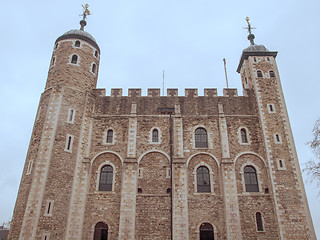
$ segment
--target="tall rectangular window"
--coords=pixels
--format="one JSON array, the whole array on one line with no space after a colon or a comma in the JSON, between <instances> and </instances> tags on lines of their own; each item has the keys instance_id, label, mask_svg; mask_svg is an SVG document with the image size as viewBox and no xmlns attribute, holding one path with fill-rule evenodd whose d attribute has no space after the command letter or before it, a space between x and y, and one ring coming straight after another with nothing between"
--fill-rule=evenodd
<instances>
[{"instance_id":1,"label":"tall rectangular window","mask_svg":"<svg viewBox=\"0 0 320 240\"><path fill-rule=\"evenodd\" d=\"M45 210L44 216L52 216L53 208L54 200L47 200Z\"/></svg>"},{"instance_id":2,"label":"tall rectangular window","mask_svg":"<svg viewBox=\"0 0 320 240\"><path fill-rule=\"evenodd\" d=\"M70 123L74 123L75 111L74 109L69 109L68 114L67 122Z\"/></svg>"},{"instance_id":3,"label":"tall rectangular window","mask_svg":"<svg viewBox=\"0 0 320 240\"><path fill-rule=\"evenodd\" d=\"M68 152L72 152L72 150L73 140L74 136L67 134L66 139L65 148L64 150Z\"/></svg>"}]
</instances>

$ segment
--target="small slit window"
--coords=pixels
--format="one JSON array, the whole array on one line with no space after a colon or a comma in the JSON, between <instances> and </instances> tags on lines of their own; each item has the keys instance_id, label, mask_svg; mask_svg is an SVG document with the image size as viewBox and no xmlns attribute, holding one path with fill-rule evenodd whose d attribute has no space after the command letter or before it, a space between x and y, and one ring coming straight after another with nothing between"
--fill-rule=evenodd
<instances>
[{"instance_id":1,"label":"small slit window","mask_svg":"<svg viewBox=\"0 0 320 240\"><path fill-rule=\"evenodd\" d=\"M44 216L52 216L53 207L54 201L52 200L47 200L46 205Z\"/></svg>"},{"instance_id":2,"label":"small slit window","mask_svg":"<svg viewBox=\"0 0 320 240\"><path fill-rule=\"evenodd\" d=\"M100 172L99 187L99 191L112 191L113 177L113 167L110 165L106 165L102 167Z\"/></svg>"},{"instance_id":3,"label":"small slit window","mask_svg":"<svg viewBox=\"0 0 320 240\"><path fill-rule=\"evenodd\" d=\"M282 142L281 137L279 134L275 134L274 137L276 143L281 143Z\"/></svg>"},{"instance_id":4,"label":"small slit window","mask_svg":"<svg viewBox=\"0 0 320 240\"><path fill-rule=\"evenodd\" d=\"M248 143L248 141L247 132L245 128L242 128L240 131L241 139L241 143Z\"/></svg>"},{"instance_id":5,"label":"small slit window","mask_svg":"<svg viewBox=\"0 0 320 240\"><path fill-rule=\"evenodd\" d=\"M195 131L195 147L198 148L207 148L208 146L207 131L203 128L197 128Z\"/></svg>"},{"instance_id":6,"label":"small slit window","mask_svg":"<svg viewBox=\"0 0 320 240\"><path fill-rule=\"evenodd\" d=\"M99 51L95 50L94 55L96 57L98 57L98 52Z\"/></svg>"},{"instance_id":7,"label":"small slit window","mask_svg":"<svg viewBox=\"0 0 320 240\"><path fill-rule=\"evenodd\" d=\"M92 65L92 70L91 68L92 73L96 73L96 64L94 62Z\"/></svg>"},{"instance_id":8,"label":"small slit window","mask_svg":"<svg viewBox=\"0 0 320 240\"><path fill-rule=\"evenodd\" d=\"M138 178L142 178L143 176L143 169L142 168L138 168Z\"/></svg>"},{"instance_id":9,"label":"small slit window","mask_svg":"<svg viewBox=\"0 0 320 240\"><path fill-rule=\"evenodd\" d=\"M210 175L209 170L208 168L204 166L200 166L197 170L197 192L202 193L207 192L211 192L210 181Z\"/></svg>"},{"instance_id":10,"label":"small slit window","mask_svg":"<svg viewBox=\"0 0 320 240\"><path fill-rule=\"evenodd\" d=\"M56 42L54 49L55 50L58 48L59 44L57 43Z\"/></svg>"},{"instance_id":11,"label":"small slit window","mask_svg":"<svg viewBox=\"0 0 320 240\"><path fill-rule=\"evenodd\" d=\"M275 111L275 109L274 104L268 104L268 109L269 113L274 113Z\"/></svg>"},{"instance_id":12,"label":"small slit window","mask_svg":"<svg viewBox=\"0 0 320 240\"><path fill-rule=\"evenodd\" d=\"M244 169L244 178L245 182L246 192L259 192L258 182L256 170L251 166L246 166Z\"/></svg>"},{"instance_id":13,"label":"small slit window","mask_svg":"<svg viewBox=\"0 0 320 240\"><path fill-rule=\"evenodd\" d=\"M51 66L53 66L55 63L55 57L53 57L51 62Z\"/></svg>"},{"instance_id":14,"label":"small slit window","mask_svg":"<svg viewBox=\"0 0 320 240\"><path fill-rule=\"evenodd\" d=\"M71 63L73 64L77 64L78 62L78 56L74 54L73 56L72 54Z\"/></svg>"},{"instance_id":15,"label":"small slit window","mask_svg":"<svg viewBox=\"0 0 320 240\"><path fill-rule=\"evenodd\" d=\"M263 76L262 72L263 71L259 70L257 72L257 77L262 78Z\"/></svg>"},{"instance_id":16,"label":"small slit window","mask_svg":"<svg viewBox=\"0 0 320 240\"><path fill-rule=\"evenodd\" d=\"M74 45L74 46L79 48L81 45L80 41L77 40Z\"/></svg>"},{"instance_id":17,"label":"small slit window","mask_svg":"<svg viewBox=\"0 0 320 240\"><path fill-rule=\"evenodd\" d=\"M75 110L73 109L69 109L67 121L69 123L74 123L75 114Z\"/></svg>"},{"instance_id":18,"label":"small slit window","mask_svg":"<svg viewBox=\"0 0 320 240\"><path fill-rule=\"evenodd\" d=\"M31 174L33 164L33 160L29 160L26 174L27 175Z\"/></svg>"},{"instance_id":19,"label":"small slit window","mask_svg":"<svg viewBox=\"0 0 320 240\"><path fill-rule=\"evenodd\" d=\"M200 240L214 240L214 231L213 226L209 223L202 223L200 226Z\"/></svg>"},{"instance_id":20,"label":"small slit window","mask_svg":"<svg viewBox=\"0 0 320 240\"><path fill-rule=\"evenodd\" d=\"M113 143L113 130L109 129L107 132L106 144L107 143Z\"/></svg>"},{"instance_id":21,"label":"small slit window","mask_svg":"<svg viewBox=\"0 0 320 240\"><path fill-rule=\"evenodd\" d=\"M257 60L255 56L254 58L254 62L257 62Z\"/></svg>"},{"instance_id":22,"label":"small slit window","mask_svg":"<svg viewBox=\"0 0 320 240\"><path fill-rule=\"evenodd\" d=\"M275 72L272 70L270 70L269 73L270 77L275 77Z\"/></svg>"},{"instance_id":23,"label":"small slit window","mask_svg":"<svg viewBox=\"0 0 320 240\"><path fill-rule=\"evenodd\" d=\"M256 220L256 223L257 231L264 231L263 223L262 214L260 212L256 212L255 216Z\"/></svg>"},{"instance_id":24,"label":"small slit window","mask_svg":"<svg viewBox=\"0 0 320 240\"><path fill-rule=\"evenodd\" d=\"M68 134L66 138L65 151L70 152L72 152L73 138L73 136Z\"/></svg>"}]
</instances>

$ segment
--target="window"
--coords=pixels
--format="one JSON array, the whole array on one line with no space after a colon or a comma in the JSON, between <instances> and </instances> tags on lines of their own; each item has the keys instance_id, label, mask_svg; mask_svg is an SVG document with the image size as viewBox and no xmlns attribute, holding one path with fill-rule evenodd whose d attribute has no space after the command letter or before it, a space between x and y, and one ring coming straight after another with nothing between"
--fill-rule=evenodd
<instances>
[{"instance_id":1,"label":"window","mask_svg":"<svg viewBox=\"0 0 320 240\"><path fill-rule=\"evenodd\" d=\"M285 161L283 159L279 159L277 162L278 168L280 170L286 170Z\"/></svg>"},{"instance_id":2,"label":"window","mask_svg":"<svg viewBox=\"0 0 320 240\"><path fill-rule=\"evenodd\" d=\"M142 168L138 168L138 178L142 178L143 176L143 169Z\"/></svg>"},{"instance_id":3,"label":"window","mask_svg":"<svg viewBox=\"0 0 320 240\"><path fill-rule=\"evenodd\" d=\"M53 57L51 62L51 66L53 66L55 63L55 57Z\"/></svg>"},{"instance_id":4,"label":"window","mask_svg":"<svg viewBox=\"0 0 320 240\"><path fill-rule=\"evenodd\" d=\"M244 143L248 143L248 141L247 132L245 128L242 128L240 131L241 138L241 142Z\"/></svg>"},{"instance_id":5,"label":"window","mask_svg":"<svg viewBox=\"0 0 320 240\"><path fill-rule=\"evenodd\" d=\"M81 44L80 41L77 40L74 45L76 47L80 47Z\"/></svg>"},{"instance_id":6,"label":"window","mask_svg":"<svg viewBox=\"0 0 320 240\"><path fill-rule=\"evenodd\" d=\"M278 134L274 134L274 137L275 143L279 144L282 143L281 136Z\"/></svg>"},{"instance_id":7,"label":"window","mask_svg":"<svg viewBox=\"0 0 320 240\"><path fill-rule=\"evenodd\" d=\"M78 56L74 54L71 59L71 63L73 64L77 64L78 60Z\"/></svg>"},{"instance_id":8,"label":"window","mask_svg":"<svg viewBox=\"0 0 320 240\"><path fill-rule=\"evenodd\" d=\"M54 201L52 200L47 200L46 205L46 207L45 211L44 216L52 216L52 212Z\"/></svg>"},{"instance_id":9,"label":"window","mask_svg":"<svg viewBox=\"0 0 320 240\"><path fill-rule=\"evenodd\" d=\"M259 192L258 182L256 170L251 166L246 166L244 169L244 176L245 182L246 192Z\"/></svg>"},{"instance_id":10,"label":"window","mask_svg":"<svg viewBox=\"0 0 320 240\"><path fill-rule=\"evenodd\" d=\"M65 151L70 152L72 152L73 138L73 136L68 134L67 134L65 147Z\"/></svg>"},{"instance_id":11,"label":"window","mask_svg":"<svg viewBox=\"0 0 320 240\"><path fill-rule=\"evenodd\" d=\"M254 62L257 62L257 60L255 56L254 58Z\"/></svg>"},{"instance_id":12,"label":"window","mask_svg":"<svg viewBox=\"0 0 320 240\"><path fill-rule=\"evenodd\" d=\"M138 193L143 193L142 188L139 187L138 189Z\"/></svg>"},{"instance_id":13,"label":"window","mask_svg":"<svg viewBox=\"0 0 320 240\"><path fill-rule=\"evenodd\" d=\"M33 164L33 160L29 160L26 174L27 175L31 174Z\"/></svg>"},{"instance_id":14,"label":"window","mask_svg":"<svg viewBox=\"0 0 320 240\"><path fill-rule=\"evenodd\" d=\"M106 144L107 143L113 143L113 130L109 129L107 132Z\"/></svg>"},{"instance_id":15,"label":"window","mask_svg":"<svg viewBox=\"0 0 320 240\"><path fill-rule=\"evenodd\" d=\"M270 77L275 77L275 75L274 71L270 70L269 73Z\"/></svg>"},{"instance_id":16,"label":"window","mask_svg":"<svg viewBox=\"0 0 320 240\"><path fill-rule=\"evenodd\" d=\"M199 193L206 192L211 192L210 181L210 174L208 168L204 166L200 166L197 170L197 192L201 192Z\"/></svg>"},{"instance_id":17,"label":"window","mask_svg":"<svg viewBox=\"0 0 320 240\"><path fill-rule=\"evenodd\" d=\"M209 223L202 223L200 226L200 240L214 240L214 233L213 226Z\"/></svg>"},{"instance_id":18,"label":"window","mask_svg":"<svg viewBox=\"0 0 320 240\"><path fill-rule=\"evenodd\" d=\"M270 59L271 58L267 57L267 61L270 61Z\"/></svg>"},{"instance_id":19,"label":"window","mask_svg":"<svg viewBox=\"0 0 320 240\"><path fill-rule=\"evenodd\" d=\"M96 57L98 57L98 51L96 49L94 55Z\"/></svg>"},{"instance_id":20,"label":"window","mask_svg":"<svg viewBox=\"0 0 320 240\"><path fill-rule=\"evenodd\" d=\"M256 223L257 231L264 231L263 225L262 214L260 212L256 212L255 216L256 220Z\"/></svg>"},{"instance_id":21,"label":"window","mask_svg":"<svg viewBox=\"0 0 320 240\"><path fill-rule=\"evenodd\" d=\"M257 77L261 78L262 76L263 78L262 72L263 71L259 70L257 72Z\"/></svg>"},{"instance_id":22,"label":"window","mask_svg":"<svg viewBox=\"0 0 320 240\"><path fill-rule=\"evenodd\" d=\"M67 121L69 123L73 123L74 121L75 114L75 110L73 109L69 109Z\"/></svg>"},{"instance_id":23,"label":"window","mask_svg":"<svg viewBox=\"0 0 320 240\"><path fill-rule=\"evenodd\" d=\"M268 109L269 113L275 113L275 108L274 104L268 104Z\"/></svg>"},{"instance_id":24,"label":"window","mask_svg":"<svg viewBox=\"0 0 320 240\"><path fill-rule=\"evenodd\" d=\"M152 134L152 142L154 143L159 142L159 133L157 129L153 129Z\"/></svg>"},{"instance_id":25,"label":"window","mask_svg":"<svg viewBox=\"0 0 320 240\"><path fill-rule=\"evenodd\" d=\"M105 166L101 168L100 174L99 185L99 191L112 191L113 177L113 170L112 166L108 165L105 165Z\"/></svg>"},{"instance_id":26,"label":"window","mask_svg":"<svg viewBox=\"0 0 320 240\"><path fill-rule=\"evenodd\" d=\"M49 240L50 234L51 233L46 232L42 234L42 240Z\"/></svg>"},{"instance_id":27,"label":"window","mask_svg":"<svg viewBox=\"0 0 320 240\"><path fill-rule=\"evenodd\" d=\"M94 235L94 240L107 240L108 238L108 225L106 223L102 222L98 222L95 226Z\"/></svg>"},{"instance_id":28,"label":"window","mask_svg":"<svg viewBox=\"0 0 320 240\"><path fill-rule=\"evenodd\" d=\"M171 176L171 170L172 169L168 168L166 170L166 178L170 178Z\"/></svg>"},{"instance_id":29,"label":"window","mask_svg":"<svg viewBox=\"0 0 320 240\"><path fill-rule=\"evenodd\" d=\"M198 148L206 148L208 147L207 134L206 130L203 128L197 128L195 131L195 147Z\"/></svg>"},{"instance_id":30,"label":"window","mask_svg":"<svg viewBox=\"0 0 320 240\"><path fill-rule=\"evenodd\" d=\"M96 64L94 63L93 62L91 71L94 73L96 73Z\"/></svg>"},{"instance_id":31,"label":"window","mask_svg":"<svg viewBox=\"0 0 320 240\"><path fill-rule=\"evenodd\" d=\"M58 48L59 44L57 43L56 42L54 49L55 50Z\"/></svg>"}]
</instances>

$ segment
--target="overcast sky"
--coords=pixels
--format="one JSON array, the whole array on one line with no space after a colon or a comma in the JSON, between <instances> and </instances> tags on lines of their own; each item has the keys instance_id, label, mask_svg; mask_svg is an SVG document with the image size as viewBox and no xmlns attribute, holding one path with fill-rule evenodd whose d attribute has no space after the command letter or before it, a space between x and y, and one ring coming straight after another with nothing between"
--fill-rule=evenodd
<instances>
[{"instance_id":1,"label":"overcast sky","mask_svg":"<svg viewBox=\"0 0 320 240\"><path fill-rule=\"evenodd\" d=\"M106 88L109 96L111 88L123 88L126 96L128 88L142 88L142 94L146 96L147 88L162 88L162 71L165 70L165 88L179 88L179 94L183 96L185 88L198 88L201 96L204 88L217 88L220 96L225 85L225 79L222 59L226 57L229 82L229 87L238 88L239 93L242 94L240 77L236 70L242 50L248 46L245 17L249 15L256 37L255 42L266 46L269 50L278 51L277 61L301 167L314 156L306 144L312 137L311 131L314 123L320 116L319 74L314 70L319 69L320 46L319 42L320 0L271 0L267 1L247 0L216 1L212 0L95 0L88 0L92 14L88 19L86 30L94 36L101 49L101 61L98 82L98 88ZM44 1L36 0L26 1L3 1L1 5L1 30L0 47L1 51L0 64L1 75L0 86L1 91L0 98L1 117L0 140L0 187L1 191L0 206L0 224L11 218L40 95L44 89L55 39L68 30L78 28L83 1L77 0L68 0ZM320 189L305 180L305 185L315 228L320 238L320 198L316 195Z\"/></svg>"}]
</instances>

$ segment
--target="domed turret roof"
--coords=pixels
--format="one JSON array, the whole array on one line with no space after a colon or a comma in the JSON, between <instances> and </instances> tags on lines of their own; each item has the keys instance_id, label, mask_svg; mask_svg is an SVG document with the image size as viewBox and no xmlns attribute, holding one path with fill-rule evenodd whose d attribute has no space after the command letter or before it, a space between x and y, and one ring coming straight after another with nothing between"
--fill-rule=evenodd
<instances>
[{"instance_id":1,"label":"domed turret roof","mask_svg":"<svg viewBox=\"0 0 320 240\"><path fill-rule=\"evenodd\" d=\"M64 34L57 38L56 42L67 39L80 39L86 41L91 44L95 47L96 47L99 52L100 52L100 49L96 41L92 35L87 32L83 30L73 29L75 30L70 30L64 33Z\"/></svg>"},{"instance_id":2,"label":"domed turret roof","mask_svg":"<svg viewBox=\"0 0 320 240\"><path fill-rule=\"evenodd\" d=\"M258 45L255 44L251 45L243 50L243 52L269 52L269 50L263 45Z\"/></svg>"}]
</instances>

